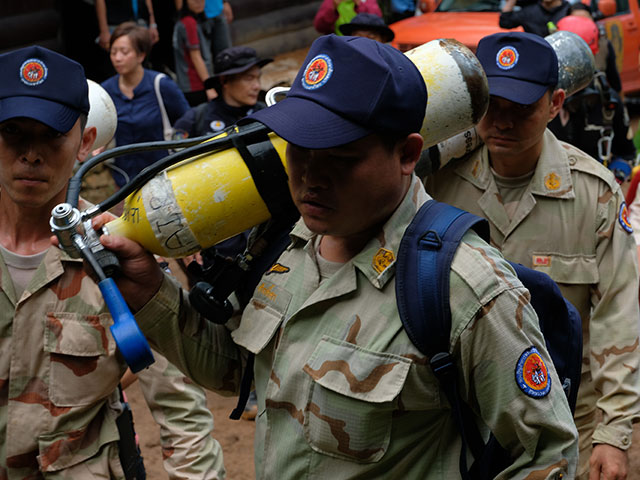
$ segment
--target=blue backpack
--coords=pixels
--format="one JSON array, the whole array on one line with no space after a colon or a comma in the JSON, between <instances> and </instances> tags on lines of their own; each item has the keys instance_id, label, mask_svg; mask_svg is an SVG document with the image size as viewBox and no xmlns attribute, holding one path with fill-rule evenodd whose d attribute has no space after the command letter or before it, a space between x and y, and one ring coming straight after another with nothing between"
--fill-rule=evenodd
<instances>
[{"instance_id":1,"label":"blue backpack","mask_svg":"<svg viewBox=\"0 0 640 480\"><path fill-rule=\"evenodd\" d=\"M457 390L456 367L449 353L451 314L449 302L450 266L462 237L471 228L485 240L489 242L489 225L487 220L447 204L431 200L423 205L405 232L400 245L396 266L396 294L399 313L407 334L416 347L430 359L430 365L449 401L462 441L460 460L460 471L463 479L476 479L493 478L513 462L507 453L492 434L485 444L478 430L470 407L462 401ZM563 297L556 283L547 275L510 261L518 277L531 294L531 303L537 314L546 344L568 400L572 412L574 412L580 379L582 356L582 326L578 310ZM467 469L466 456L467 447L475 459L471 468Z\"/></svg>"}]
</instances>

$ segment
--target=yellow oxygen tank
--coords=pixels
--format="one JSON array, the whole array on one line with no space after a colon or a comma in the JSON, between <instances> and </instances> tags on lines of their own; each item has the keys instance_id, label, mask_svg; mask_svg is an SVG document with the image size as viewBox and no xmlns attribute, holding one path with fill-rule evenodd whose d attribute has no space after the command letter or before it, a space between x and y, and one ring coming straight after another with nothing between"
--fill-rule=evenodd
<instances>
[{"instance_id":1,"label":"yellow oxygen tank","mask_svg":"<svg viewBox=\"0 0 640 480\"><path fill-rule=\"evenodd\" d=\"M271 215L242 156L236 148L229 149L188 159L163 171L126 199L122 216L106 225L106 233L124 236L135 240L153 253L170 258L183 257L213 245L268 220ZM406 53L421 73L429 93L425 119L421 132L426 148L467 129L477 123L488 107L489 96L487 79L480 63L469 49L455 40L441 39L432 41ZM286 172L285 152L286 141L270 132L269 139Z\"/></svg>"}]
</instances>

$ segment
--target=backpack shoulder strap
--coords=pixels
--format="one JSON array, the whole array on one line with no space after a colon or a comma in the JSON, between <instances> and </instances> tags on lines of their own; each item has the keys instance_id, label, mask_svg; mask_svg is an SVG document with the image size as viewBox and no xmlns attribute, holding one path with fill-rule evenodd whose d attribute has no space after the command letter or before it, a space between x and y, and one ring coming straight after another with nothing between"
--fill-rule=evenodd
<instances>
[{"instance_id":1,"label":"backpack shoulder strap","mask_svg":"<svg viewBox=\"0 0 640 480\"><path fill-rule=\"evenodd\" d=\"M462 439L460 458L460 472L464 480L471 478L466 459L466 450L468 445L476 461L486 455L488 451L475 424L470 407L463 403L458 393L456 367L449 353L451 318L449 299L450 267L461 239L469 229L474 228L485 240L489 239L489 226L486 220L447 204L431 200L422 206L405 232L400 244L396 266L396 296L400 318L409 337L416 347L430 359L430 365L449 401L457 427Z\"/></svg>"},{"instance_id":2,"label":"backpack shoulder strap","mask_svg":"<svg viewBox=\"0 0 640 480\"><path fill-rule=\"evenodd\" d=\"M399 249L396 270L396 293L399 312L404 327L415 346L423 353L431 357L440 352L448 352L451 326L451 313L449 303L449 289L450 267L461 239L471 227L484 238L488 239L489 226L486 220L447 204L431 200L422 206L404 233Z\"/></svg>"}]
</instances>

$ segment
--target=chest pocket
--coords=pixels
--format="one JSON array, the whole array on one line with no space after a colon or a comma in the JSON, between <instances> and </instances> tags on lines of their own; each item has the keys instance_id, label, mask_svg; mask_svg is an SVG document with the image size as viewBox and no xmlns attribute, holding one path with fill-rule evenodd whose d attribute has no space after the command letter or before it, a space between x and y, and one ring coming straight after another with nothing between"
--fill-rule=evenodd
<instances>
[{"instance_id":1,"label":"chest pocket","mask_svg":"<svg viewBox=\"0 0 640 480\"><path fill-rule=\"evenodd\" d=\"M124 362L118 361L115 354L116 346L109 329L113 322L109 314L90 315L62 312L51 312L47 315L45 328L44 349L49 355L50 364L49 385L49 397L55 406L78 406L91 404L113 392L126 368Z\"/></svg>"},{"instance_id":2,"label":"chest pocket","mask_svg":"<svg viewBox=\"0 0 640 480\"><path fill-rule=\"evenodd\" d=\"M595 255L566 255L551 253L533 252L532 264L532 268L547 274L557 283L566 284L595 284L599 282L599 273Z\"/></svg>"},{"instance_id":3,"label":"chest pocket","mask_svg":"<svg viewBox=\"0 0 640 480\"><path fill-rule=\"evenodd\" d=\"M311 378L303 428L306 440L314 450L320 453L362 463L371 463L380 460L387 450L391 434L392 412L398 408L398 397L406 381L412 361L397 355L366 350L355 345L324 336L303 368Z\"/></svg>"}]
</instances>

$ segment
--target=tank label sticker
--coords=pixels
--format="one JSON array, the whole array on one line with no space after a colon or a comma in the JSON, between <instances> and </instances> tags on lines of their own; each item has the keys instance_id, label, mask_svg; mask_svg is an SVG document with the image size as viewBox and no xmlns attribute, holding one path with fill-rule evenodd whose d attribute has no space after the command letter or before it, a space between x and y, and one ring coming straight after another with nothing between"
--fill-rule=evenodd
<instances>
[{"instance_id":1,"label":"tank label sticker","mask_svg":"<svg viewBox=\"0 0 640 480\"><path fill-rule=\"evenodd\" d=\"M48 70L44 62L36 58L32 58L27 60L21 65L19 73L21 81L26 85L31 86L41 85L47 78Z\"/></svg>"},{"instance_id":2,"label":"tank label sticker","mask_svg":"<svg viewBox=\"0 0 640 480\"><path fill-rule=\"evenodd\" d=\"M142 198L149 222L156 238L171 257L182 257L193 253L202 249L191 230L176 200L171 183L165 171L162 174L152 178L142 190Z\"/></svg>"},{"instance_id":3,"label":"tank label sticker","mask_svg":"<svg viewBox=\"0 0 640 480\"><path fill-rule=\"evenodd\" d=\"M384 248L380 248L374 256L372 263L372 265L376 272L380 274L386 270L390 266L395 262L395 257L393 252Z\"/></svg>"},{"instance_id":4,"label":"tank label sticker","mask_svg":"<svg viewBox=\"0 0 640 480\"><path fill-rule=\"evenodd\" d=\"M304 73L301 79L302 85L306 90L314 90L324 85L332 75L333 71L333 66L331 58L323 53L313 58L307 65L304 71Z\"/></svg>"},{"instance_id":5,"label":"tank label sticker","mask_svg":"<svg viewBox=\"0 0 640 480\"><path fill-rule=\"evenodd\" d=\"M514 67L518 62L519 56L519 52L515 47L511 46L505 46L499 50L496 56L496 63L499 68L504 70L508 70Z\"/></svg>"},{"instance_id":6,"label":"tank label sticker","mask_svg":"<svg viewBox=\"0 0 640 480\"><path fill-rule=\"evenodd\" d=\"M628 217L628 209L626 203L622 202L619 212L618 217L619 222L622 228L628 233L633 233L633 229Z\"/></svg>"},{"instance_id":7,"label":"tank label sticker","mask_svg":"<svg viewBox=\"0 0 640 480\"><path fill-rule=\"evenodd\" d=\"M533 398L542 398L548 394L551 388L551 378L549 377L547 368L537 349L533 345L522 353L516 365L515 378L519 388L527 395Z\"/></svg>"}]
</instances>

